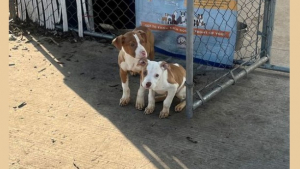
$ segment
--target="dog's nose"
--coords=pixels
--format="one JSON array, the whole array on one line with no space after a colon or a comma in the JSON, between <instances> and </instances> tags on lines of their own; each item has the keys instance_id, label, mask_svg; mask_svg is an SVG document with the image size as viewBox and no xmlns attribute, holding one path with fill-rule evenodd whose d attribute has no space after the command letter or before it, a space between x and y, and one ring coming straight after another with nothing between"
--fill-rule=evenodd
<instances>
[{"instance_id":1,"label":"dog's nose","mask_svg":"<svg viewBox=\"0 0 300 169\"><path fill-rule=\"evenodd\" d=\"M146 56L146 52L145 51L141 51L141 55L145 57Z\"/></svg>"},{"instance_id":2,"label":"dog's nose","mask_svg":"<svg viewBox=\"0 0 300 169\"><path fill-rule=\"evenodd\" d=\"M148 88L151 86L151 82L147 82L146 85L147 89Z\"/></svg>"}]
</instances>

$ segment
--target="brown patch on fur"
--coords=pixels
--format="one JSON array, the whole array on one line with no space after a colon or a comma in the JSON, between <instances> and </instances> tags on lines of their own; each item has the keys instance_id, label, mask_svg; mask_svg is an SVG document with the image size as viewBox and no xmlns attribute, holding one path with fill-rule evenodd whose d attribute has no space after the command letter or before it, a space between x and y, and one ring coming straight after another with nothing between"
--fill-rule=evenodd
<instances>
[{"instance_id":1,"label":"brown patch on fur","mask_svg":"<svg viewBox=\"0 0 300 169\"><path fill-rule=\"evenodd\" d=\"M145 58L141 58L138 63L137 66L141 66L142 68L141 72L140 73L140 81L142 82L144 78L147 74L147 70L148 60Z\"/></svg>"},{"instance_id":2,"label":"brown patch on fur","mask_svg":"<svg viewBox=\"0 0 300 169\"><path fill-rule=\"evenodd\" d=\"M119 35L121 36L116 37L112 42L113 45L119 50L121 50L124 40L124 39L123 35Z\"/></svg>"},{"instance_id":3,"label":"brown patch on fur","mask_svg":"<svg viewBox=\"0 0 300 169\"><path fill-rule=\"evenodd\" d=\"M124 59L125 53L122 51L120 51L118 57L118 62L119 66L122 62L125 62L125 57Z\"/></svg>"},{"instance_id":4,"label":"brown patch on fur","mask_svg":"<svg viewBox=\"0 0 300 169\"><path fill-rule=\"evenodd\" d=\"M140 83L141 81L141 84L144 79L145 76L146 78L147 74L147 72L146 65L142 70L140 74Z\"/></svg>"},{"instance_id":5,"label":"brown patch on fur","mask_svg":"<svg viewBox=\"0 0 300 169\"><path fill-rule=\"evenodd\" d=\"M141 44L144 46L143 43L144 45L147 41L147 34L142 30L137 30L135 31L134 31L137 35L139 39Z\"/></svg>"},{"instance_id":6,"label":"brown patch on fur","mask_svg":"<svg viewBox=\"0 0 300 169\"><path fill-rule=\"evenodd\" d=\"M160 96L155 96L155 102L157 103L158 102L162 102L166 99L167 95L158 95Z\"/></svg>"},{"instance_id":7,"label":"brown patch on fur","mask_svg":"<svg viewBox=\"0 0 300 169\"><path fill-rule=\"evenodd\" d=\"M120 68L119 71L120 69L120 76L122 83L126 83L128 76L128 75L127 71L125 71Z\"/></svg>"},{"instance_id":8,"label":"brown patch on fur","mask_svg":"<svg viewBox=\"0 0 300 169\"><path fill-rule=\"evenodd\" d=\"M123 46L124 49L130 56L135 57L135 51L137 47L137 42L134 36L135 33L138 37L142 46L144 46L145 49L148 55L148 59L151 60L155 59L154 58L154 37L152 33L147 27L141 26L139 27L138 27L132 31L128 32L123 35L121 35L114 39L112 43L118 50L121 50Z\"/></svg>"},{"instance_id":9,"label":"brown patch on fur","mask_svg":"<svg viewBox=\"0 0 300 169\"><path fill-rule=\"evenodd\" d=\"M147 66L148 62L147 58L143 58L139 59L139 60L137 64L138 66L142 66L143 67Z\"/></svg>"},{"instance_id":10,"label":"brown patch on fur","mask_svg":"<svg viewBox=\"0 0 300 169\"><path fill-rule=\"evenodd\" d=\"M119 67L119 71L121 72L119 72L122 83L125 83L127 80L127 75L128 75L127 71L124 71L121 67ZM121 51L120 50L118 58L118 62L119 66L122 64L120 63L125 62L125 57L124 59L125 52Z\"/></svg>"},{"instance_id":11,"label":"brown patch on fur","mask_svg":"<svg viewBox=\"0 0 300 169\"><path fill-rule=\"evenodd\" d=\"M144 26L141 26L136 28L135 27L134 32L136 32L140 40L144 41L144 44L141 43L144 47L147 52L149 61L154 59L154 37L150 29ZM143 38L144 37L146 38Z\"/></svg>"},{"instance_id":12,"label":"brown patch on fur","mask_svg":"<svg viewBox=\"0 0 300 169\"><path fill-rule=\"evenodd\" d=\"M120 66L122 62L126 62L125 57L125 52L121 50L122 46L126 52L127 53L133 57L135 57L135 52L137 45L136 38L135 40L134 34L136 34L140 40L141 44L142 45L143 45L148 55L148 60L153 60L154 58L154 37L151 31L147 27L141 26L133 30L117 37L112 41L112 44L119 50L120 50L118 57L118 62L119 66ZM127 74L128 73L120 68L120 74L121 80L124 84L128 79ZM140 74L142 72L135 72ZM136 65L139 66L143 66L141 65Z\"/></svg>"},{"instance_id":13,"label":"brown patch on fur","mask_svg":"<svg viewBox=\"0 0 300 169\"><path fill-rule=\"evenodd\" d=\"M168 79L167 79L169 83L173 84L178 83L180 86L183 82L183 78L186 77L186 72L184 68L181 65L177 64L180 66L177 66L172 63L170 63L167 69L168 73Z\"/></svg>"},{"instance_id":14,"label":"brown patch on fur","mask_svg":"<svg viewBox=\"0 0 300 169\"><path fill-rule=\"evenodd\" d=\"M134 36L134 33L132 32L128 32L122 36L126 37L124 38L123 45L122 45L126 53L128 53L130 56L135 57L135 51L137 47L137 42Z\"/></svg>"}]
</instances>

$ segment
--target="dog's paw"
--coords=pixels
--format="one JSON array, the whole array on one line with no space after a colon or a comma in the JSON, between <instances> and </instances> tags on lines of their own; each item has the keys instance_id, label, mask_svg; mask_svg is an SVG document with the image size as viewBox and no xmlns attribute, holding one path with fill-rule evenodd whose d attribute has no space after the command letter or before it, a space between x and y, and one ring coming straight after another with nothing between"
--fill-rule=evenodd
<instances>
[{"instance_id":1,"label":"dog's paw","mask_svg":"<svg viewBox=\"0 0 300 169\"><path fill-rule=\"evenodd\" d=\"M120 104L118 105L122 106L126 106L130 101L130 97L126 98L121 98L120 100Z\"/></svg>"},{"instance_id":2,"label":"dog's paw","mask_svg":"<svg viewBox=\"0 0 300 169\"><path fill-rule=\"evenodd\" d=\"M169 111L161 111L159 117L160 118L165 118L169 116Z\"/></svg>"},{"instance_id":3,"label":"dog's paw","mask_svg":"<svg viewBox=\"0 0 300 169\"><path fill-rule=\"evenodd\" d=\"M139 110L143 110L144 106L146 106L144 104L144 100L142 99L137 99L136 103L135 108Z\"/></svg>"},{"instance_id":4,"label":"dog's paw","mask_svg":"<svg viewBox=\"0 0 300 169\"><path fill-rule=\"evenodd\" d=\"M148 105L145 110L144 112L146 115L149 114L153 113L153 112L155 108L154 106L150 106Z\"/></svg>"},{"instance_id":5,"label":"dog's paw","mask_svg":"<svg viewBox=\"0 0 300 169\"><path fill-rule=\"evenodd\" d=\"M183 109L186 105L186 101L184 101L175 106L175 111L178 112L182 111Z\"/></svg>"}]
</instances>

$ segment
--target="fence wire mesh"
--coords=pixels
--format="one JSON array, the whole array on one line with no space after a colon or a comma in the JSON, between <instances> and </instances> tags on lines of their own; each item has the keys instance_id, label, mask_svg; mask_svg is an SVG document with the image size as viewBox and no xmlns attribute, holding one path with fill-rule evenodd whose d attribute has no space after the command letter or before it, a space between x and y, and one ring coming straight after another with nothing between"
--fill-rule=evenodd
<instances>
[{"instance_id":1,"label":"fence wire mesh","mask_svg":"<svg viewBox=\"0 0 300 169\"><path fill-rule=\"evenodd\" d=\"M127 0L123 1L110 0L106 1L94 0L83 0L78 3L78 1L66 1L66 8L68 19L68 27L78 29L79 22L78 11L79 3L82 2L81 6L82 10L82 17L83 29L92 32L108 34L118 35L127 31L131 29L134 29L135 25L135 5L134 1Z\"/></svg>"},{"instance_id":2,"label":"fence wire mesh","mask_svg":"<svg viewBox=\"0 0 300 169\"><path fill-rule=\"evenodd\" d=\"M219 84L231 78L232 79L237 72L243 71L240 64L246 62L252 63L259 59L262 51L261 46L263 24L264 8L264 0L239 0L237 4L237 22L232 26L228 24L228 26L232 28L232 30L234 25L237 28L236 34L232 31L231 37L235 34L236 38L236 44L227 44L235 46L234 57L234 62L233 67L229 68L224 64L219 64L217 68L215 65L210 63L206 63L202 65L196 66L195 75L196 89L202 93L207 93ZM225 55L220 55L217 53L227 48L222 48L218 51L212 51L216 52L217 60L223 60L229 57ZM193 48L196 54L200 49L197 45ZM220 24L226 25L228 22L225 18ZM210 13L210 9L205 8L203 13ZM204 37L201 36L195 35L195 39L200 39ZM220 27L219 23L214 23L214 27ZM208 38L217 38L212 36L211 36ZM198 3L204 6L205 4ZM210 1L206 1L207 4ZM214 20L212 18L208 20ZM225 3L229 1L224 1Z\"/></svg>"},{"instance_id":3,"label":"fence wire mesh","mask_svg":"<svg viewBox=\"0 0 300 169\"><path fill-rule=\"evenodd\" d=\"M265 4L270 1L262 0L238 0L234 7L237 11L235 16L230 16L226 18L236 17L237 20L232 26L225 17L221 22L216 22L211 12L213 9L218 12L224 10L220 15L226 13L227 9L217 9L221 7L215 1L209 0L194 0L195 19L194 20L194 28L200 28L206 30L213 29L218 31L222 27L229 27L233 30L230 36L236 36L236 40L235 44L228 44L228 46L223 46L218 50L210 51L209 47L205 44L194 44L194 53L199 54L199 58L203 60L202 64L194 64L194 77L195 89L198 93L206 93L223 81L234 78L234 74L242 70L243 65L245 61L250 63L256 61L265 51L269 45L268 39L264 39L266 44L262 44L263 39L267 37L263 34L274 28L264 27L265 23L269 17L263 14L267 11ZM34 0L16 0L15 2L17 17L22 21L30 20L47 29L56 29L60 26L65 31L72 29L77 30L80 36L87 32L91 35L96 35L104 34L116 36L135 28L136 24L136 18L135 1L125 0L122 1L110 0L103 1L99 0ZM221 54L229 46L234 47L234 54L233 66L228 67L223 61L229 57ZM200 57L207 57L206 52L214 53L216 57L216 62L220 61L217 66L213 62L204 61L209 59L205 59ZM208 16L206 19L211 22L212 27L208 29L202 19L196 19L204 15ZM228 7L228 12L230 12L231 0L218 0L218 2ZM210 36L211 39L218 38L215 42L221 43L229 38L223 38ZM197 39L201 42L204 36L195 34L195 43ZM199 45L207 46L204 51ZM201 8L202 14L197 13ZM274 15L271 12L267 15ZM199 95L195 94L198 100Z\"/></svg>"}]
</instances>

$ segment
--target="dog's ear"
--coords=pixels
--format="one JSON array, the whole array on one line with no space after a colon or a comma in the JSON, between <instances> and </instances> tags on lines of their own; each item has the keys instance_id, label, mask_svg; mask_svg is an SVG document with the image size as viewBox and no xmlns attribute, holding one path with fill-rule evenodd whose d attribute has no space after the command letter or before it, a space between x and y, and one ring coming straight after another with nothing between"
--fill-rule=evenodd
<instances>
[{"instance_id":1,"label":"dog's ear","mask_svg":"<svg viewBox=\"0 0 300 169\"><path fill-rule=\"evenodd\" d=\"M164 70L169 69L169 64L167 62L163 61L161 61L160 67Z\"/></svg>"},{"instance_id":2,"label":"dog's ear","mask_svg":"<svg viewBox=\"0 0 300 169\"><path fill-rule=\"evenodd\" d=\"M147 42L147 37L145 32L141 30L138 30L137 33L139 33L144 40L144 42Z\"/></svg>"},{"instance_id":3,"label":"dog's ear","mask_svg":"<svg viewBox=\"0 0 300 169\"><path fill-rule=\"evenodd\" d=\"M122 35L119 36L114 39L113 38L112 44L119 50L123 49L122 48L122 45L124 41L125 37Z\"/></svg>"},{"instance_id":4,"label":"dog's ear","mask_svg":"<svg viewBox=\"0 0 300 169\"><path fill-rule=\"evenodd\" d=\"M146 58L142 58L138 61L137 65L144 67L145 66L148 64L148 60Z\"/></svg>"}]
</instances>

